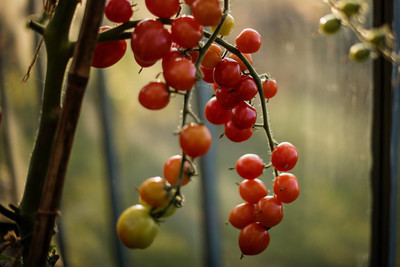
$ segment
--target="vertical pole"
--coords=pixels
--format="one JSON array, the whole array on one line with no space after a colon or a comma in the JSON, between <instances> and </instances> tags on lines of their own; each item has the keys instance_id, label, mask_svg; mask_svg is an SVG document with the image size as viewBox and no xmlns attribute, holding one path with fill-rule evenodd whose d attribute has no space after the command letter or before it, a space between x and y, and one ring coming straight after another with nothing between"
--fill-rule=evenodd
<instances>
[{"instance_id":1,"label":"vertical pole","mask_svg":"<svg viewBox=\"0 0 400 267\"><path fill-rule=\"evenodd\" d=\"M111 204L112 222L113 228L116 224L121 210L121 204L119 200L120 192L120 188L118 166L116 149L113 142L114 138L112 122L112 117L110 103L106 91L106 83L103 70L99 70L97 73L97 82L96 86L98 89L98 105L101 124L102 129L101 129L105 157L107 179ZM117 266L122 267L133 266L128 264L127 258L124 252L124 249L121 243L115 234L112 234Z\"/></svg>"},{"instance_id":2,"label":"vertical pole","mask_svg":"<svg viewBox=\"0 0 400 267\"><path fill-rule=\"evenodd\" d=\"M203 202L203 211L205 238L205 257L206 259L205 266L210 267L218 267L222 266L220 254L220 240L218 208L217 189L216 169L215 166L216 159L214 146L211 147L208 153L201 157L200 168L202 191L201 198ZM200 80L196 85L195 89L199 116L202 121L205 121L203 109L209 98L209 89L207 84ZM205 124L210 130L213 136L215 136L214 131L214 127L208 123Z\"/></svg>"},{"instance_id":3,"label":"vertical pole","mask_svg":"<svg viewBox=\"0 0 400 267\"><path fill-rule=\"evenodd\" d=\"M393 70L393 65L381 57L373 61L373 106L372 139L372 150L373 164L371 173L373 202L372 205L372 225L371 248L371 258L370 265L380 267L395 266L395 247L396 195L396 174L392 173L397 163L392 161L396 158L392 156L398 153L393 141L393 130L399 122L393 120L397 117L393 113L394 101L394 85L392 84ZM393 21L393 14L394 0L380 1L382 0L373 0L373 26L377 27L386 23L390 25Z\"/></svg>"}]
</instances>

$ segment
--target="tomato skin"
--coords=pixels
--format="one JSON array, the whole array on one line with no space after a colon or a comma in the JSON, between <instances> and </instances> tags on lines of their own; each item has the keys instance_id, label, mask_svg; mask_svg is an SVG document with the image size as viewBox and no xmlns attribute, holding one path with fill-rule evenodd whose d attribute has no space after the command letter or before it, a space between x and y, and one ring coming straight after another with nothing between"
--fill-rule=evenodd
<instances>
[{"instance_id":1,"label":"tomato skin","mask_svg":"<svg viewBox=\"0 0 400 267\"><path fill-rule=\"evenodd\" d=\"M92 61L91 66L97 68L106 68L111 66L115 64L123 57L125 53L127 48L127 44L125 40L120 40L118 41L112 41L97 43L95 49ZM104 26L99 28L99 32L112 28L108 26Z\"/></svg>"},{"instance_id":2,"label":"tomato skin","mask_svg":"<svg viewBox=\"0 0 400 267\"><path fill-rule=\"evenodd\" d=\"M135 28L132 34L131 39L131 47L133 52L139 59L143 61L150 62L155 61L160 59L164 56L170 51L171 43L171 35L161 22L155 20L147 19L140 22Z\"/></svg>"},{"instance_id":3,"label":"tomato skin","mask_svg":"<svg viewBox=\"0 0 400 267\"><path fill-rule=\"evenodd\" d=\"M194 85L196 81L197 70L194 63L190 59L184 58L178 58L168 63L163 73L165 79L168 85L172 87L177 90L184 91L190 90Z\"/></svg>"},{"instance_id":4,"label":"tomato skin","mask_svg":"<svg viewBox=\"0 0 400 267\"><path fill-rule=\"evenodd\" d=\"M158 232L159 226L155 221L149 214L149 209L139 204L137 204L128 208L122 212L117 222L116 228L119 238L124 245L129 248L137 248L142 249L146 248L150 246L154 240Z\"/></svg>"},{"instance_id":5,"label":"tomato skin","mask_svg":"<svg viewBox=\"0 0 400 267\"><path fill-rule=\"evenodd\" d=\"M172 185L177 185L179 180L180 167L181 167L182 160L182 156L180 155L175 155L171 157L165 162L163 169L164 178ZM193 168L189 162L185 161L184 165L183 174L183 178L181 184L182 187L190 182L190 178L194 173L195 172Z\"/></svg>"},{"instance_id":6,"label":"tomato skin","mask_svg":"<svg viewBox=\"0 0 400 267\"><path fill-rule=\"evenodd\" d=\"M129 21L133 14L132 6L131 5L129 1L125 0L109 0L106 4L104 12L106 17L111 21L117 23L123 23Z\"/></svg>"},{"instance_id":7,"label":"tomato skin","mask_svg":"<svg viewBox=\"0 0 400 267\"><path fill-rule=\"evenodd\" d=\"M265 185L261 180L257 179L244 179L239 185L239 193L243 200L247 202L247 203L254 204L258 202L261 198L265 197L268 193L268 191Z\"/></svg>"},{"instance_id":8,"label":"tomato skin","mask_svg":"<svg viewBox=\"0 0 400 267\"><path fill-rule=\"evenodd\" d=\"M192 16L182 16L172 21L171 28L171 32L172 40L180 46L184 48L192 48L196 46L201 39L203 35L203 26L196 22Z\"/></svg>"},{"instance_id":9,"label":"tomato skin","mask_svg":"<svg viewBox=\"0 0 400 267\"><path fill-rule=\"evenodd\" d=\"M193 158L195 158L206 154L211 146L212 140L212 136L208 128L204 125L197 124L193 122L184 126L180 133L179 138L179 142L183 152L184 153Z\"/></svg>"},{"instance_id":10,"label":"tomato skin","mask_svg":"<svg viewBox=\"0 0 400 267\"><path fill-rule=\"evenodd\" d=\"M241 230L239 236L239 247L243 255L255 255L259 254L265 250L268 246L270 241L270 236L268 231L258 222L255 222L248 225Z\"/></svg>"},{"instance_id":11,"label":"tomato skin","mask_svg":"<svg viewBox=\"0 0 400 267\"><path fill-rule=\"evenodd\" d=\"M162 68L164 72L165 70L169 64L170 63L174 61L178 60L182 58L183 58L187 57L178 50L179 49L173 48L162 58Z\"/></svg>"},{"instance_id":12,"label":"tomato skin","mask_svg":"<svg viewBox=\"0 0 400 267\"><path fill-rule=\"evenodd\" d=\"M269 79L262 82L264 97L266 99L274 97L276 95L278 88L277 82L275 80Z\"/></svg>"},{"instance_id":13,"label":"tomato skin","mask_svg":"<svg viewBox=\"0 0 400 267\"><path fill-rule=\"evenodd\" d=\"M153 110L158 110L162 109L168 105L170 99L169 98L169 92L165 83L159 82L151 82L149 83L143 87L139 93L139 97L138 98L141 105L148 109Z\"/></svg>"},{"instance_id":14,"label":"tomato skin","mask_svg":"<svg viewBox=\"0 0 400 267\"><path fill-rule=\"evenodd\" d=\"M241 71L240 66L238 62L230 58L225 58L219 62L215 67L214 70L214 75L213 73L215 83L222 87L230 88L231 87L235 85L240 81L241 77Z\"/></svg>"},{"instance_id":15,"label":"tomato skin","mask_svg":"<svg viewBox=\"0 0 400 267\"><path fill-rule=\"evenodd\" d=\"M167 205L169 203L170 199L167 189L169 185L167 183L164 179L158 176L154 177L152 177L147 179L143 182L139 188L139 194L142 200L152 207L163 207Z\"/></svg>"},{"instance_id":16,"label":"tomato skin","mask_svg":"<svg viewBox=\"0 0 400 267\"><path fill-rule=\"evenodd\" d=\"M239 57L234 54L231 54L229 57L237 61L239 64L242 72L247 70L248 68L246 66ZM253 60L251 54L247 53L243 53L243 54L249 62L252 66L253 64Z\"/></svg>"},{"instance_id":17,"label":"tomato skin","mask_svg":"<svg viewBox=\"0 0 400 267\"><path fill-rule=\"evenodd\" d=\"M211 123L216 125L220 125L224 124L230 120L229 110L225 109L217 100L216 97L212 97L207 103L205 106L204 113L207 120Z\"/></svg>"},{"instance_id":18,"label":"tomato skin","mask_svg":"<svg viewBox=\"0 0 400 267\"><path fill-rule=\"evenodd\" d=\"M273 188L273 190L278 200L284 203L290 203L294 201L298 198L300 191L299 185L296 176L290 173L282 173L274 179Z\"/></svg>"},{"instance_id":19,"label":"tomato skin","mask_svg":"<svg viewBox=\"0 0 400 267\"><path fill-rule=\"evenodd\" d=\"M283 172L289 171L294 168L297 162L298 158L298 153L296 147L291 144L292 143L287 142L283 142L277 145L272 152L271 157L271 162L274 168L278 170L279 171L285 171Z\"/></svg>"},{"instance_id":20,"label":"tomato skin","mask_svg":"<svg viewBox=\"0 0 400 267\"><path fill-rule=\"evenodd\" d=\"M250 224L256 221L256 212L255 205L253 204L245 203L241 203L233 208L230 213L229 218L229 222L236 228L241 229Z\"/></svg>"},{"instance_id":21,"label":"tomato skin","mask_svg":"<svg viewBox=\"0 0 400 267\"><path fill-rule=\"evenodd\" d=\"M139 64L138 65L142 67L142 68L146 68L154 65L157 61L158 60L150 61L144 61L139 58L135 55L134 56L135 61Z\"/></svg>"},{"instance_id":22,"label":"tomato skin","mask_svg":"<svg viewBox=\"0 0 400 267\"><path fill-rule=\"evenodd\" d=\"M262 198L261 198L256 205L256 218L258 222L259 222L266 227L271 227L275 226L281 222L283 218L283 208L282 204L276 197L270 196L266 196Z\"/></svg>"},{"instance_id":23,"label":"tomato skin","mask_svg":"<svg viewBox=\"0 0 400 267\"><path fill-rule=\"evenodd\" d=\"M241 130L234 126L232 122L229 120L225 125L224 129L224 133L225 135L230 141L239 143L247 140L251 137L253 133L253 129L252 128L246 129Z\"/></svg>"},{"instance_id":24,"label":"tomato skin","mask_svg":"<svg viewBox=\"0 0 400 267\"><path fill-rule=\"evenodd\" d=\"M213 69L209 69L205 68L202 66L200 66L200 68L203 74L203 76L202 80L208 83L214 83L213 74Z\"/></svg>"},{"instance_id":25,"label":"tomato skin","mask_svg":"<svg viewBox=\"0 0 400 267\"><path fill-rule=\"evenodd\" d=\"M238 49L241 53L254 53L258 51L260 49L261 45L261 40L262 42L261 35L255 30L250 28L246 28L236 37L235 42Z\"/></svg>"},{"instance_id":26,"label":"tomato skin","mask_svg":"<svg viewBox=\"0 0 400 267\"><path fill-rule=\"evenodd\" d=\"M206 52L202 60L201 65L202 66L205 68L210 69L214 69L217 64L222 60L222 54L223 52L219 45L213 44L211 44L211 45Z\"/></svg>"},{"instance_id":27,"label":"tomato skin","mask_svg":"<svg viewBox=\"0 0 400 267\"><path fill-rule=\"evenodd\" d=\"M148 10L154 15L160 18L169 18L178 12L180 7L179 2L179 0L145 0L145 3Z\"/></svg>"},{"instance_id":28,"label":"tomato skin","mask_svg":"<svg viewBox=\"0 0 400 267\"><path fill-rule=\"evenodd\" d=\"M242 129L247 129L253 127L257 119L257 113L256 109L246 102L242 101L230 110L230 118L232 123L239 129L244 130Z\"/></svg>"},{"instance_id":29,"label":"tomato skin","mask_svg":"<svg viewBox=\"0 0 400 267\"><path fill-rule=\"evenodd\" d=\"M246 154L242 156L236 161L236 163L235 168L237 172L242 178L247 179L254 179L258 177L263 173L264 169L264 164L262 160L258 155L254 154Z\"/></svg>"},{"instance_id":30,"label":"tomato skin","mask_svg":"<svg viewBox=\"0 0 400 267\"><path fill-rule=\"evenodd\" d=\"M249 101L251 100L257 95L258 91L257 85L253 78L251 76L247 75L242 75L241 78L238 83L234 86L232 88L242 101Z\"/></svg>"},{"instance_id":31,"label":"tomato skin","mask_svg":"<svg viewBox=\"0 0 400 267\"><path fill-rule=\"evenodd\" d=\"M237 93L233 90L229 88L219 87L218 87L215 92L215 95L218 102L226 109L231 109L233 108L242 101Z\"/></svg>"},{"instance_id":32,"label":"tomato skin","mask_svg":"<svg viewBox=\"0 0 400 267\"><path fill-rule=\"evenodd\" d=\"M231 32L234 26L235 22L234 18L233 17L230 13L228 13L226 18L222 26L222 27L219 32L219 35L226 36L228 36ZM210 27L213 32L216 30L217 24L216 26L212 26Z\"/></svg>"},{"instance_id":33,"label":"tomato skin","mask_svg":"<svg viewBox=\"0 0 400 267\"><path fill-rule=\"evenodd\" d=\"M204 26L214 26L218 24L221 20L222 16L222 8L220 4L219 0L196 0L191 4L191 8L194 19L200 24Z\"/></svg>"}]
</instances>

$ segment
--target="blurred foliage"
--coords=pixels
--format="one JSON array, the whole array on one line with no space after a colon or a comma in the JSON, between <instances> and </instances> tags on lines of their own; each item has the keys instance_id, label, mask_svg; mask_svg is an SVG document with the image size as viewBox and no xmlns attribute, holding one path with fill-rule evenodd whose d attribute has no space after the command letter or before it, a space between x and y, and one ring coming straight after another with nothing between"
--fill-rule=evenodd
<instances>
[{"instance_id":1,"label":"blurred foliage","mask_svg":"<svg viewBox=\"0 0 400 267\"><path fill-rule=\"evenodd\" d=\"M347 61L347 51L355 39L351 32L345 30L334 36L318 36L318 19L330 10L322 1L306 0L301 2L292 0L244 1L231 0L231 10L237 24L228 40L233 44L235 36L244 28L253 27L263 36L262 49L252 57L258 72L267 72L279 82L278 94L268 104L274 137L279 141L289 141L297 146L300 157L293 173L299 178L301 194L297 201L285 206L284 218L281 224L270 230L271 241L267 250L259 256L241 258L237 242L238 230L226 224L231 209L241 202L236 183L242 179L234 171L230 171L239 156L246 153L257 153L267 161L269 154L264 133L258 130L248 142L235 144L220 136L223 132L222 127L215 127L214 147L217 155L216 168L217 177L220 220L217 226L221 231L221 255L224 266L367 266L370 235L370 208L371 196L369 175L371 164L370 150L371 100L371 62L360 64ZM109 191L105 175L105 161L99 117L97 73L94 69L85 100L68 171L62 206L61 229L64 235L69 266L115 266L112 244L115 226L111 223ZM122 193L120 197L125 207L137 203L138 194L135 188L146 178L162 174L163 162L174 154L180 153L177 139L174 133L180 123L181 97L175 97L166 109L159 111L147 111L138 104L137 95L141 87L155 78L160 71L160 65L140 72L131 52L127 51L122 61L105 71L107 91L112 103L112 128L114 132ZM1 53L1 61L7 63L1 74L5 81L4 87L8 97L10 122L10 129L0 129L0 137L5 130L10 131L18 180L22 189L38 121L39 107L37 82L41 83L41 78L33 74L26 85L20 82L33 54L32 34L18 24L10 24L8 15L3 17L0 29L8 29L15 53ZM190 266L195 267L204 265L202 206L200 189L201 176L182 189L185 199L184 207L161 224L160 231L153 245L147 250L126 250L133 266ZM7 190L8 181L2 143L0 157L0 201L10 201ZM7 6L19 21L27 21L21 2L8 2ZM268 188L272 188L273 174L266 170L262 177ZM142 12L145 3L139 1L134 18L142 18L149 15Z\"/></svg>"}]
</instances>

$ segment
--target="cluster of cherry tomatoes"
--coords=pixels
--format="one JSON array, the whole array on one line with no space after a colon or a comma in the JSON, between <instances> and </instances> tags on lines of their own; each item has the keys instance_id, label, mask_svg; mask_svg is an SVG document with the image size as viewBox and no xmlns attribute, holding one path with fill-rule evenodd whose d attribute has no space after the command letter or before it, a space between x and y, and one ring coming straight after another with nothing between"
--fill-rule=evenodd
<instances>
[{"instance_id":1,"label":"cluster of cherry tomatoes","mask_svg":"<svg viewBox=\"0 0 400 267\"><path fill-rule=\"evenodd\" d=\"M274 195L268 195L268 191L263 181L258 178L267 167L259 156L254 154L245 154L238 159L235 166L236 172L244 179L239 185L239 193L244 202L234 207L231 211L229 217L229 222L235 227L240 229L239 240L239 246L243 255L255 255L260 253L268 247L270 240L270 236L268 230L272 227L280 223L283 217L283 203L290 203L297 199L300 192L299 185L296 176L286 172L291 170L296 165L298 158L298 153L296 148L291 144L287 142L283 142L276 146L271 155L271 164L274 169L278 171L286 171L280 174L274 179L273 186L273 191Z\"/></svg>"},{"instance_id":2,"label":"cluster of cherry tomatoes","mask_svg":"<svg viewBox=\"0 0 400 267\"><path fill-rule=\"evenodd\" d=\"M146 248L151 245L158 232L160 219L170 216L182 205L183 199L181 188L190 182L192 176L197 174L193 160L206 154L212 144L212 137L209 130L190 109L189 101L191 90L200 79L210 84L215 92L204 108L205 117L211 124L224 125L224 135L233 142L244 142L252 136L258 117L257 111L251 102L258 94L266 100L272 98L277 92L277 82L265 74L259 76L254 74L252 54L257 52L261 45L261 36L256 30L248 28L243 30L235 39L235 47L227 43L221 38L230 33L234 23L233 17L227 13L226 0L223 8L219 0L185 0L186 5L190 7L192 15L180 15L181 5L178 0L145 0L146 7L157 18L132 21L133 9L129 0L108 0L105 9L105 16L112 22L134 29L129 36L131 49L135 60L142 68L152 67L158 61L162 62L162 79L158 78L146 84L140 91L138 97L139 103L144 107L151 110L160 110L167 106L172 95L182 95L186 98L183 110L183 121L179 134L179 144L183 155L173 155L164 164L163 175L146 179L139 187L139 203L128 208L121 215L117 223L117 233L122 243L131 248ZM281 203L289 203L295 200L299 193L299 187L295 176L286 172L292 169L297 161L297 149L289 143L282 143L277 146L272 145L271 164L266 165L259 156L252 154L243 155L236 163L236 170L244 180L239 186L239 192L245 203L239 205L232 210L229 220L233 226L241 229L239 237L239 246L243 255L256 255L268 247L269 235L267 229L279 223L283 215ZM104 68L114 65L123 57L127 49L126 37L98 43L95 50L92 66L98 68ZM271 165L275 169L274 195L270 197L263 182L257 178ZM100 32L111 30L107 25L99 28ZM209 26L215 35L202 29ZM265 109L262 116L267 117ZM217 33L220 37L216 42ZM187 119L191 115L192 120Z\"/></svg>"}]
</instances>

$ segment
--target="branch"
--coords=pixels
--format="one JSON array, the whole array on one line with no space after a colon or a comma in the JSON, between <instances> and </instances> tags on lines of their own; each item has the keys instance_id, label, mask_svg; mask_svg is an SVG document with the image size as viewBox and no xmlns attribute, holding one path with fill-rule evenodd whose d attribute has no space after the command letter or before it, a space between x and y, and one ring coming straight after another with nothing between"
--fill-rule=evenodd
<instances>
[{"instance_id":1,"label":"branch","mask_svg":"<svg viewBox=\"0 0 400 267\"><path fill-rule=\"evenodd\" d=\"M61 114L57 129L45 182L36 224L32 239L34 246L30 251L27 262L27 266L44 266L47 258L50 243L56 218L59 213L59 209L67 167L77 126L79 116L84 95L90 72L92 58L94 53L94 49L97 41L98 31L103 15L105 0L88 0L78 40L75 49L74 56L68 77L68 81L64 103L64 107Z\"/></svg>"}]
</instances>

